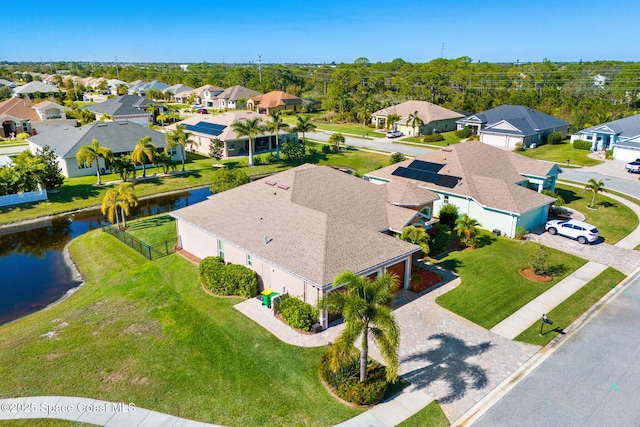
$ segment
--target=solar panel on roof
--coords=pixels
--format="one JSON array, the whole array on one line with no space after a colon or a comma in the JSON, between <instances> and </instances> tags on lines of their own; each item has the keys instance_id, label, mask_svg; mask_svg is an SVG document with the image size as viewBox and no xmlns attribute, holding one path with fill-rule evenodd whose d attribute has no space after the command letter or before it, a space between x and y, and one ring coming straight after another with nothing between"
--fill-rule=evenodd
<instances>
[{"instance_id":1,"label":"solar panel on roof","mask_svg":"<svg viewBox=\"0 0 640 427\"><path fill-rule=\"evenodd\" d=\"M453 188L457 186L459 181L460 180L456 177L448 175L439 175L439 178L436 184L443 187L449 188Z\"/></svg>"},{"instance_id":2,"label":"solar panel on roof","mask_svg":"<svg viewBox=\"0 0 640 427\"><path fill-rule=\"evenodd\" d=\"M458 178L450 175L443 175L435 173L423 171L412 168L399 167L391 173L393 175L410 179L418 180L423 182L430 183L449 188L455 187L458 183Z\"/></svg>"},{"instance_id":3,"label":"solar panel on roof","mask_svg":"<svg viewBox=\"0 0 640 427\"><path fill-rule=\"evenodd\" d=\"M407 168L420 170L425 172L436 173L445 165L419 160L413 160L408 166Z\"/></svg>"},{"instance_id":4,"label":"solar panel on roof","mask_svg":"<svg viewBox=\"0 0 640 427\"><path fill-rule=\"evenodd\" d=\"M203 122L199 122L194 125L186 125L187 130L214 136L219 136L224 130L228 126L213 123Z\"/></svg>"}]
</instances>

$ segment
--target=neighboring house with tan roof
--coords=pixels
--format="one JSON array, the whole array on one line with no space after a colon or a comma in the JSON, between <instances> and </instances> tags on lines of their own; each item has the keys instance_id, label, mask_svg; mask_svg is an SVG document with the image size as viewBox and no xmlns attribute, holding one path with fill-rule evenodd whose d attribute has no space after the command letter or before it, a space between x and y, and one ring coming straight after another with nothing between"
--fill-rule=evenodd
<instances>
[{"instance_id":1,"label":"neighboring house with tan roof","mask_svg":"<svg viewBox=\"0 0 640 427\"><path fill-rule=\"evenodd\" d=\"M364 276L371 276L391 272L399 276L402 287L408 288L411 274L411 256L421 248L391 236L416 219L417 211L390 203L388 189L325 166L306 164L212 196L207 200L171 213L177 220L177 227L182 249L200 258L219 256L229 263L242 264L254 270L259 276L262 289L270 288L279 293L287 293L315 306L319 299L334 289L332 285L337 275L348 270ZM326 328L330 320L327 313L321 313L321 325Z\"/></svg>"},{"instance_id":2,"label":"neighboring house with tan roof","mask_svg":"<svg viewBox=\"0 0 640 427\"><path fill-rule=\"evenodd\" d=\"M242 86L237 85L228 88L216 95L212 97L205 98L205 106L219 110L244 108L246 102L252 97L259 95L261 93Z\"/></svg>"},{"instance_id":3,"label":"neighboring house with tan roof","mask_svg":"<svg viewBox=\"0 0 640 427\"><path fill-rule=\"evenodd\" d=\"M442 132L451 131L456 129L456 120L464 117L463 114L445 108L425 101L420 101L413 100L388 107L372 113L372 122L376 128L386 128L399 130L405 135L411 136L418 135L425 135ZM417 112L417 117L423 122L419 126L416 122L415 130L412 125L413 120L407 120ZM399 121L390 124L388 118L391 115L396 115L400 117Z\"/></svg>"},{"instance_id":4,"label":"neighboring house with tan roof","mask_svg":"<svg viewBox=\"0 0 640 427\"><path fill-rule=\"evenodd\" d=\"M466 214L478 221L483 229L496 230L507 236L514 237L518 227L531 230L547 221L549 207L556 199L540 193L544 189L554 191L557 178L560 169L554 164L531 159L516 153L493 147L478 141L455 144L366 174L365 178L375 183L386 184L399 181L409 183L431 191L440 197L433 205L434 212L438 213L444 204L456 205L460 214Z\"/></svg>"},{"instance_id":5,"label":"neighboring house with tan roof","mask_svg":"<svg viewBox=\"0 0 640 427\"><path fill-rule=\"evenodd\" d=\"M220 87L212 85L206 85L187 91L183 91L176 94L174 98L175 102L182 103L189 103L189 99L193 94L194 98L193 104L200 104L209 107L213 107L213 97L221 93L225 89ZM207 105L205 100L209 100L210 105Z\"/></svg>"},{"instance_id":6,"label":"neighboring house with tan roof","mask_svg":"<svg viewBox=\"0 0 640 427\"><path fill-rule=\"evenodd\" d=\"M167 126L167 130L173 130L178 126L184 126L191 135L190 142L188 149L205 155L209 155L209 146L212 140L219 139L224 142L223 159L227 159L236 156L244 156L249 154L248 137L238 135L233 129L232 124L238 121L259 117L261 126L267 124L272 119L251 111L237 110L214 115L204 114L197 114L180 122ZM277 146L276 136L268 132L255 138L253 153L258 154L275 150ZM292 133L282 130L279 134L280 145L286 141L297 141L297 132Z\"/></svg>"},{"instance_id":7,"label":"neighboring house with tan roof","mask_svg":"<svg viewBox=\"0 0 640 427\"><path fill-rule=\"evenodd\" d=\"M0 137L7 138L24 132L29 134L42 133L52 128L62 125L74 127L76 123L76 119L67 119L63 107L51 101L44 101L34 105L29 99L15 98L11 98L0 103Z\"/></svg>"},{"instance_id":8,"label":"neighboring house with tan roof","mask_svg":"<svg viewBox=\"0 0 640 427\"><path fill-rule=\"evenodd\" d=\"M15 87L13 90L13 96L17 97L21 95L31 95L39 93L42 94L56 94L61 91L55 86L51 84L46 83L37 81L33 81L24 85Z\"/></svg>"},{"instance_id":9,"label":"neighboring house with tan roof","mask_svg":"<svg viewBox=\"0 0 640 427\"><path fill-rule=\"evenodd\" d=\"M256 111L260 114L270 114L268 113L284 110L290 110L294 112L300 111L302 106L303 100L296 96L287 93L283 91L274 91L264 94L255 96L250 98L247 102L247 109Z\"/></svg>"},{"instance_id":10,"label":"neighboring house with tan roof","mask_svg":"<svg viewBox=\"0 0 640 427\"><path fill-rule=\"evenodd\" d=\"M478 135L481 142L498 147L509 149L514 149L518 143L522 143L527 148L539 146L546 143L546 137L553 132L561 132L562 138L566 137L570 123L530 108L524 106L502 105L492 109L465 117L457 121L458 130L468 126L473 135Z\"/></svg>"}]
</instances>

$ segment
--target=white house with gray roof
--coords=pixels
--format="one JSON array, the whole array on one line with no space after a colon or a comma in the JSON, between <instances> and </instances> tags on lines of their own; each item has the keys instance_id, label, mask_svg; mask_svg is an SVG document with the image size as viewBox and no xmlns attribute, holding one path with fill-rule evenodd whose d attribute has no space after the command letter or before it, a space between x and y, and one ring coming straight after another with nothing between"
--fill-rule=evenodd
<instances>
[{"instance_id":1,"label":"white house with gray roof","mask_svg":"<svg viewBox=\"0 0 640 427\"><path fill-rule=\"evenodd\" d=\"M48 145L56 154L62 174L69 178L73 177L95 175L96 171L95 162L89 165L84 164L78 165L76 155L82 146L91 146L93 138L99 141L100 146L111 149L115 156L130 154L141 138L149 136L158 150L163 149L166 145L166 138L165 134L129 121L119 121L117 122L96 122L80 127L74 127L60 126L45 133L33 136L28 139L30 151L35 154L38 150ZM108 169L108 166L101 157L99 163L101 169ZM172 152L175 158L179 157Z\"/></svg>"},{"instance_id":2,"label":"white house with gray roof","mask_svg":"<svg viewBox=\"0 0 640 427\"><path fill-rule=\"evenodd\" d=\"M238 85L236 86L232 86L215 95L210 91L206 91L204 101L206 106L209 107L220 110L242 108L245 106L241 104L241 100L245 102L250 98L261 94L262 93Z\"/></svg>"},{"instance_id":3,"label":"white house with gray roof","mask_svg":"<svg viewBox=\"0 0 640 427\"><path fill-rule=\"evenodd\" d=\"M591 151L599 151L613 149L613 155L616 160L629 161L633 161L640 157L640 114L612 121L585 129L571 135L571 143L577 140L582 140L591 141Z\"/></svg>"},{"instance_id":4,"label":"white house with gray roof","mask_svg":"<svg viewBox=\"0 0 640 427\"><path fill-rule=\"evenodd\" d=\"M427 203L438 196L425 190L408 191L402 186L387 187L376 185L328 167L307 164L213 195L207 200L171 213L177 220L177 229L182 249L198 258L220 255L226 262L245 265L257 272L263 289L270 288L279 293L287 293L313 305L328 292L333 291L332 284L337 275L348 270L364 276L374 276L388 271L396 274L405 288L409 286L412 254L419 252L420 248L390 235L419 220L419 210L405 206L417 203ZM330 321L327 313L322 313L321 322L325 328Z\"/></svg>"},{"instance_id":5,"label":"white house with gray roof","mask_svg":"<svg viewBox=\"0 0 640 427\"><path fill-rule=\"evenodd\" d=\"M556 199L540 193L544 189L554 191L559 169L555 164L534 160L516 153L493 147L478 141L455 144L369 173L364 176L373 183L386 184L398 181L416 185L437 194L439 199L433 203L433 209L437 214L445 203L456 205L460 214L466 214L480 223L482 228L490 230L499 230L503 235L514 237L519 226L529 231L546 223L549 207Z\"/></svg>"},{"instance_id":6,"label":"white house with gray roof","mask_svg":"<svg viewBox=\"0 0 640 427\"><path fill-rule=\"evenodd\" d=\"M457 128L462 129L467 125L473 135L478 135L481 142L505 149L514 149L517 143L521 143L527 148L541 145L546 142L545 137L551 133L558 132L562 133L562 138L566 137L570 123L524 106L503 105L498 107L465 117L457 121Z\"/></svg>"},{"instance_id":7,"label":"white house with gray roof","mask_svg":"<svg viewBox=\"0 0 640 427\"><path fill-rule=\"evenodd\" d=\"M161 114L164 110L164 105L143 96L131 95L121 95L96 104L89 104L80 108L85 109L95 114L98 121L103 115L107 115L113 118L113 121L130 121L144 126L148 125L151 116L147 109L148 105L152 104L157 106Z\"/></svg>"}]
</instances>

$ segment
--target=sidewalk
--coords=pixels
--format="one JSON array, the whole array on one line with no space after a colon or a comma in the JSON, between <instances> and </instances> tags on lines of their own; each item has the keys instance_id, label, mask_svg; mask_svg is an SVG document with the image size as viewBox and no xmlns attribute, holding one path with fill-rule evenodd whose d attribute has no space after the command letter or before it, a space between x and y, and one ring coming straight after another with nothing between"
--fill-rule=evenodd
<instances>
[{"instance_id":1,"label":"sidewalk","mask_svg":"<svg viewBox=\"0 0 640 427\"><path fill-rule=\"evenodd\" d=\"M222 427L217 425L194 421L137 407L132 403L111 402L79 397L57 396L39 396L37 397L26 397L0 400L0 420L35 419L60 419L102 426L117 427L155 427L159 426L174 427Z\"/></svg>"}]
</instances>

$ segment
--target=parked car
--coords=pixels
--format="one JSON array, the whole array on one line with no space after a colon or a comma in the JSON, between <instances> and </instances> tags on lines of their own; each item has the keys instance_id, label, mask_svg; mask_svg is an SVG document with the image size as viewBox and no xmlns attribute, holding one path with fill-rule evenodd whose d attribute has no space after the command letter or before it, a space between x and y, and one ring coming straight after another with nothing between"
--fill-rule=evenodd
<instances>
[{"instance_id":1,"label":"parked car","mask_svg":"<svg viewBox=\"0 0 640 427\"><path fill-rule=\"evenodd\" d=\"M205 108L201 108L197 110L197 113L202 114L208 114L208 110Z\"/></svg>"},{"instance_id":2,"label":"parked car","mask_svg":"<svg viewBox=\"0 0 640 427\"><path fill-rule=\"evenodd\" d=\"M386 133L386 137L389 138L394 138L399 137L403 135L401 131L397 130L391 130Z\"/></svg>"},{"instance_id":3,"label":"parked car","mask_svg":"<svg viewBox=\"0 0 640 427\"><path fill-rule=\"evenodd\" d=\"M590 224L584 222L571 219L566 220L554 220L548 221L545 225L545 229L552 235L558 234L567 237L575 239L581 244L591 243L597 240L599 236L599 233L596 227Z\"/></svg>"},{"instance_id":4,"label":"parked car","mask_svg":"<svg viewBox=\"0 0 640 427\"><path fill-rule=\"evenodd\" d=\"M627 172L632 173L640 173L640 158L638 159L636 159L636 161L631 162L625 165Z\"/></svg>"}]
</instances>

